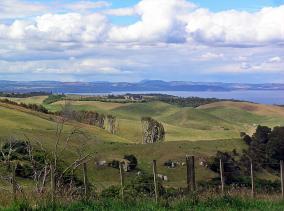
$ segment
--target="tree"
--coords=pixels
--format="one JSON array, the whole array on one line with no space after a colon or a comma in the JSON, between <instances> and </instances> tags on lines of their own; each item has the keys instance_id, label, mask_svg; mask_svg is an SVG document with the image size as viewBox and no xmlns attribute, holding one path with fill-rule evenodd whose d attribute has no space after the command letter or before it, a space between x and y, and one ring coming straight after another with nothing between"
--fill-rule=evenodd
<instances>
[{"instance_id":1,"label":"tree","mask_svg":"<svg viewBox=\"0 0 284 211\"><path fill-rule=\"evenodd\" d=\"M261 168L263 163L271 163L265 166L275 169L279 169L279 164L278 166L279 161L284 159L284 127L276 127L272 130L271 128L264 126L258 126L255 132L251 138L247 135L244 136L243 139L248 145L248 149L244 151L242 158L241 156L241 161L245 166L249 167L248 159L252 160L256 169Z\"/></svg>"},{"instance_id":2,"label":"tree","mask_svg":"<svg viewBox=\"0 0 284 211\"><path fill-rule=\"evenodd\" d=\"M214 157L208 162L208 167L213 171L219 173L220 171L220 159L222 160L223 164L224 171L225 173L224 177L225 179L225 183L230 184L236 181L238 181L238 177L240 176L240 169L237 164L233 156L234 152L232 153L218 151Z\"/></svg>"},{"instance_id":3,"label":"tree","mask_svg":"<svg viewBox=\"0 0 284 211\"><path fill-rule=\"evenodd\" d=\"M115 134L117 130L117 120L115 116L111 115L107 115L107 121L108 125L107 123L108 127L107 126L108 131L112 134Z\"/></svg>"},{"instance_id":4,"label":"tree","mask_svg":"<svg viewBox=\"0 0 284 211\"><path fill-rule=\"evenodd\" d=\"M150 117L142 117L141 120L143 133L142 135L143 139L142 142L145 143L155 143L164 141L165 137L165 130L162 124L162 123L159 122L155 120Z\"/></svg>"}]
</instances>

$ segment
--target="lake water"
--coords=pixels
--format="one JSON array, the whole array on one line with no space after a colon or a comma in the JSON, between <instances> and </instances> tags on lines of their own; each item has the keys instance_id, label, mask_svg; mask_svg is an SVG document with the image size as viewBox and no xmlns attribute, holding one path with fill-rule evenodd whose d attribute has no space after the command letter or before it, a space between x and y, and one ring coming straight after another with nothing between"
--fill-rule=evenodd
<instances>
[{"instance_id":1,"label":"lake water","mask_svg":"<svg viewBox=\"0 0 284 211\"><path fill-rule=\"evenodd\" d=\"M141 91L133 92L123 92L101 93L78 93L76 94L85 95L96 95L100 96L112 94L116 95L129 93L136 94L143 94L158 93L172 95L182 97L194 97L211 98L228 99L232 99L248 101L257 103L268 104L273 104L284 105L284 90L278 91L250 91L252 90L246 91L247 90L243 91L239 91L221 92L203 91L201 92L181 91L149 91L145 92Z\"/></svg>"}]
</instances>

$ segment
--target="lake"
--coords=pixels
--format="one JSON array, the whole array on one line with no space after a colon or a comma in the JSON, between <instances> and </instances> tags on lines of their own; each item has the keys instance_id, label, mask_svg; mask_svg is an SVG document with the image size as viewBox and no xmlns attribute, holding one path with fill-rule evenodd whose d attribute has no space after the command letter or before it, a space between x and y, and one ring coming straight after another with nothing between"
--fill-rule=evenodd
<instances>
[{"instance_id":1,"label":"lake","mask_svg":"<svg viewBox=\"0 0 284 211\"><path fill-rule=\"evenodd\" d=\"M182 97L193 97L212 98L227 99L231 99L247 101L264 104L273 104L284 105L284 90L277 91L273 91L269 90L268 91L256 90L243 90L241 91L220 92L208 91L203 91L199 92L193 91L149 91L145 92L145 91L126 92L122 92L100 93L75 93L73 94L82 95L95 95L100 96L112 94L117 95L129 93L134 94L145 94L156 93L172 95Z\"/></svg>"}]
</instances>

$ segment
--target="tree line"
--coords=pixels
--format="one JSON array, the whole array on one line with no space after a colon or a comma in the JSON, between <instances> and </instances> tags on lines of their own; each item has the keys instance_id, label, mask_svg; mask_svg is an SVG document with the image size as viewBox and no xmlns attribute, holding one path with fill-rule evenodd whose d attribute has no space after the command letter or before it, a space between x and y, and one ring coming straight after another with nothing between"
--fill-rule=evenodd
<instances>
[{"instance_id":1,"label":"tree line","mask_svg":"<svg viewBox=\"0 0 284 211\"><path fill-rule=\"evenodd\" d=\"M48 96L52 94L53 93L45 92L37 92L21 93L12 93L14 92L10 93L0 92L0 97L16 98L25 98L29 97L44 96Z\"/></svg>"},{"instance_id":2,"label":"tree line","mask_svg":"<svg viewBox=\"0 0 284 211\"><path fill-rule=\"evenodd\" d=\"M12 101L8 99L0 99L0 102L3 103L13 105L19 106L24 108L29 109L34 111L39 112L46 114L51 114L43 105L37 104L28 104L21 102L22 103L18 103L14 101Z\"/></svg>"}]
</instances>

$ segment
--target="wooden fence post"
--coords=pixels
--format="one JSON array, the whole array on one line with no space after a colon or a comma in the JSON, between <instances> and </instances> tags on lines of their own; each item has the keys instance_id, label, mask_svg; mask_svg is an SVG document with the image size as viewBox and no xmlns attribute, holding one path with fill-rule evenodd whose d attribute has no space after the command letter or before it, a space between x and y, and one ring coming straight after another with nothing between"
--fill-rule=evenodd
<instances>
[{"instance_id":1,"label":"wooden fence post","mask_svg":"<svg viewBox=\"0 0 284 211\"><path fill-rule=\"evenodd\" d=\"M221 189L223 195L224 193L224 167L222 159L220 159L220 171L221 185Z\"/></svg>"},{"instance_id":2,"label":"wooden fence post","mask_svg":"<svg viewBox=\"0 0 284 211\"><path fill-rule=\"evenodd\" d=\"M89 185L88 181L87 168L87 163L83 163L83 176L84 186L84 190L85 200L87 200L89 196L89 188L88 184Z\"/></svg>"},{"instance_id":3,"label":"wooden fence post","mask_svg":"<svg viewBox=\"0 0 284 211\"><path fill-rule=\"evenodd\" d=\"M124 174L123 169L122 162L119 163L120 175L121 189L121 196L123 202L124 200Z\"/></svg>"},{"instance_id":4,"label":"wooden fence post","mask_svg":"<svg viewBox=\"0 0 284 211\"><path fill-rule=\"evenodd\" d=\"M195 175L195 157L193 156L191 156L191 190L194 191L196 190L196 186Z\"/></svg>"},{"instance_id":5,"label":"wooden fence post","mask_svg":"<svg viewBox=\"0 0 284 211\"><path fill-rule=\"evenodd\" d=\"M193 191L197 190L196 189L195 174L195 160L194 156L186 156L187 175L187 184L188 192Z\"/></svg>"},{"instance_id":6,"label":"wooden fence post","mask_svg":"<svg viewBox=\"0 0 284 211\"><path fill-rule=\"evenodd\" d=\"M17 192L16 175L15 177L16 165L15 163L12 168L12 187L13 201L15 202L17 198L16 194Z\"/></svg>"},{"instance_id":7,"label":"wooden fence post","mask_svg":"<svg viewBox=\"0 0 284 211\"><path fill-rule=\"evenodd\" d=\"M157 204L158 202L159 195L158 191L157 178L157 165L156 160L153 160L153 170L154 182L155 196L155 200Z\"/></svg>"},{"instance_id":8,"label":"wooden fence post","mask_svg":"<svg viewBox=\"0 0 284 211\"><path fill-rule=\"evenodd\" d=\"M52 164L50 166L50 175L51 179L50 177L51 192L51 199L53 205L55 202L55 179L54 172L55 174L54 169L54 168Z\"/></svg>"},{"instance_id":9,"label":"wooden fence post","mask_svg":"<svg viewBox=\"0 0 284 211\"><path fill-rule=\"evenodd\" d=\"M284 163L282 159L280 162L280 168L281 182L281 187L282 199L284 199Z\"/></svg>"},{"instance_id":10,"label":"wooden fence post","mask_svg":"<svg viewBox=\"0 0 284 211\"><path fill-rule=\"evenodd\" d=\"M188 193L189 193L191 189L190 188L190 160L189 156L186 156L186 160L187 174L187 187Z\"/></svg>"},{"instance_id":11,"label":"wooden fence post","mask_svg":"<svg viewBox=\"0 0 284 211\"><path fill-rule=\"evenodd\" d=\"M251 177L251 195L254 199L255 195L255 188L254 179L254 175L253 162L251 158L250 163Z\"/></svg>"}]
</instances>

